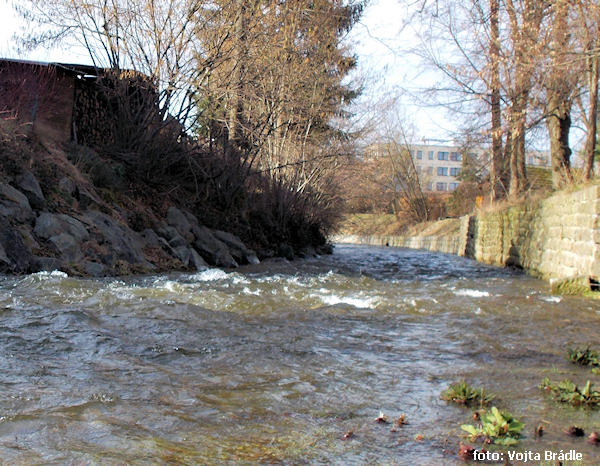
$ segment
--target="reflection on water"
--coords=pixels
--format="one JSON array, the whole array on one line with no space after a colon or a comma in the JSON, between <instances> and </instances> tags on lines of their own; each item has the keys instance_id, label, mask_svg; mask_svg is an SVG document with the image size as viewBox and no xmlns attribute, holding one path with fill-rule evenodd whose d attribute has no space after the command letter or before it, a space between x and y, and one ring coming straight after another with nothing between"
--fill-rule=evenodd
<instances>
[{"instance_id":1,"label":"reflection on water","mask_svg":"<svg viewBox=\"0 0 600 466\"><path fill-rule=\"evenodd\" d=\"M527 423L519 450L576 449L584 453L588 465L599 462L598 449L562 433L570 424L578 424L590 431L600 429L599 413L556 406L536 388L543 377L600 380L585 369L570 365L564 358L566 346L596 344L600 307L596 301L550 295L545 283L512 271L488 267L462 258L400 249L338 245L333 256L288 263L284 261L249 266L233 272L210 269L199 273L125 279L88 280L71 278L59 272L0 278L0 457L8 463L35 464L59 463L210 464L225 462L373 464L459 464L456 453L463 423L471 422L468 410L443 403L438 395L450 383L463 379L497 393L499 404ZM404 413L409 423L397 432L373 421L381 410L391 418ZM546 426L546 436L535 440L532 430L541 422ZM355 433L351 439L342 439L347 430Z\"/></svg>"}]
</instances>

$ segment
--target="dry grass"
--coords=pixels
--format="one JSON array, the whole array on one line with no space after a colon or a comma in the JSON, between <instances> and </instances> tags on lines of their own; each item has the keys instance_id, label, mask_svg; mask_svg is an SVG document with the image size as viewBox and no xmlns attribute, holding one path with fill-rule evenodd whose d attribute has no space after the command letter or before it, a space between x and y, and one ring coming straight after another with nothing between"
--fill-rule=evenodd
<instances>
[{"instance_id":1,"label":"dry grass","mask_svg":"<svg viewBox=\"0 0 600 466\"><path fill-rule=\"evenodd\" d=\"M391 214L373 214L364 213L360 214L348 214L344 215L337 228L337 233L343 235L371 235L384 236L401 235L409 226L408 222L402 222L397 219L395 215Z\"/></svg>"}]
</instances>

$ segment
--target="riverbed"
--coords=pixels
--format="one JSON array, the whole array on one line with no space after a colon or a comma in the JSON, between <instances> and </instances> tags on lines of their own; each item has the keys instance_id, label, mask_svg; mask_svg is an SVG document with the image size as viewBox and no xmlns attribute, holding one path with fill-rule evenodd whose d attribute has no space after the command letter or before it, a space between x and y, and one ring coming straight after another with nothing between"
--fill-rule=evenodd
<instances>
[{"instance_id":1,"label":"riverbed","mask_svg":"<svg viewBox=\"0 0 600 466\"><path fill-rule=\"evenodd\" d=\"M600 449L563 433L573 423L589 432L600 429L599 411L559 406L537 387L544 378L600 382L600 377L565 360L568 346L599 346L600 301L551 295L548 284L515 270L492 267L454 256L405 249L337 245L332 256L293 261L271 261L230 271L211 269L196 273L124 278L80 279L57 272L0 278L0 458L7 464L211 464L233 463L336 464L463 464L456 454L462 437L461 424L473 423L471 410L440 401L440 393L452 383L463 380L497 394L494 403L527 424L516 451L575 450L584 454L584 464L600 464ZM404 414L407 423L393 432L392 425L374 422L381 412L392 421ZM536 439L533 429L542 423L546 435Z\"/></svg>"}]
</instances>

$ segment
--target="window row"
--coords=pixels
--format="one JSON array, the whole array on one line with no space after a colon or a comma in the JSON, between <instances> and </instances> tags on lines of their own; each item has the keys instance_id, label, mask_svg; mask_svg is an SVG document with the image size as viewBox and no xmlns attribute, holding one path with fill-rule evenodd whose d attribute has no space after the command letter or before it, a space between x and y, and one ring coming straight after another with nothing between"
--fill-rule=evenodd
<instances>
[{"instance_id":1,"label":"window row","mask_svg":"<svg viewBox=\"0 0 600 466\"><path fill-rule=\"evenodd\" d=\"M442 160L461 161L462 157L460 153L456 152L452 152L439 151L437 154L437 160ZM416 153L416 160L423 160L423 151L419 150ZM428 160L434 160L434 151L428 151ZM412 156L415 157L415 151L411 151Z\"/></svg>"},{"instance_id":2,"label":"window row","mask_svg":"<svg viewBox=\"0 0 600 466\"><path fill-rule=\"evenodd\" d=\"M461 167L437 167L437 176L451 176L455 177L460 175L461 171ZM433 175L434 167L425 167L427 175ZM423 166L417 166L416 169L419 174L423 173Z\"/></svg>"},{"instance_id":3,"label":"window row","mask_svg":"<svg viewBox=\"0 0 600 466\"><path fill-rule=\"evenodd\" d=\"M436 184L435 182L435 190L439 192L446 191L453 191L458 188L459 184L459 183L454 182L450 183L441 182L437 182ZM427 186L427 190L429 191L433 191L434 185L434 184L430 182Z\"/></svg>"}]
</instances>

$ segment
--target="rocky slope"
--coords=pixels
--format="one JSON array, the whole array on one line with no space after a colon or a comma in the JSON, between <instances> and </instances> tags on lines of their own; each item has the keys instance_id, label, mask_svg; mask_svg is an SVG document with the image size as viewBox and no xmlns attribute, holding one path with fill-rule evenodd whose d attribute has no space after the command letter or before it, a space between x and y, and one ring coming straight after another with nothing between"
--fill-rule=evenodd
<instances>
[{"instance_id":1,"label":"rocky slope","mask_svg":"<svg viewBox=\"0 0 600 466\"><path fill-rule=\"evenodd\" d=\"M14 183L0 182L0 273L23 273L58 269L77 274L97 276L132 273L145 273L175 269L201 269L209 265L230 268L243 264L260 262L256 253L247 247L235 236L226 232L213 230L201 225L196 217L185 210L172 206L168 208L165 220L156 220L154 226L138 232L112 216L93 207L72 214L48 212L46 198L38 181L31 171L25 170ZM64 195L72 196L74 183L66 177L60 181Z\"/></svg>"},{"instance_id":2,"label":"rocky slope","mask_svg":"<svg viewBox=\"0 0 600 466\"><path fill-rule=\"evenodd\" d=\"M257 253L245 245L237 236L224 231L208 228L185 206L185 199L177 202L167 196L163 197L156 193L141 192L138 186L130 185L128 189L102 187L58 146L39 142L28 138L0 134L0 245L0 273L20 274L54 270L61 270L73 275L92 276L121 275L135 273L155 273L174 270L198 270L210 266L233 268L239 265L257 263L261 259L274 255L284 256L290 259L297 255L315 254L315 250L310 247L298 252L286 244L276 244Z\"/></svg>"}]
</instances>

